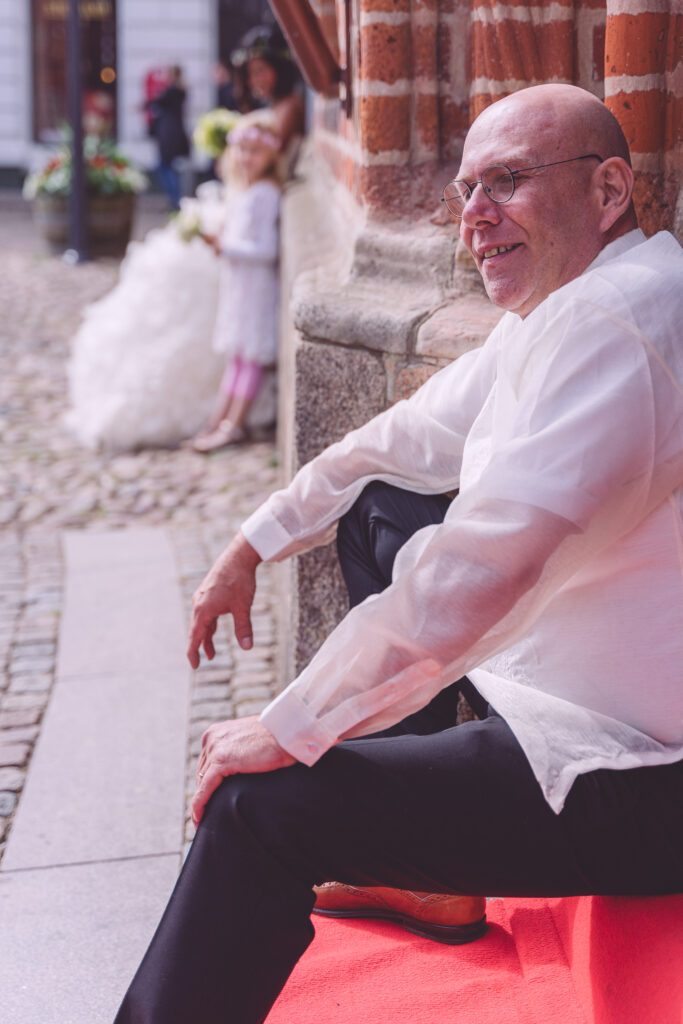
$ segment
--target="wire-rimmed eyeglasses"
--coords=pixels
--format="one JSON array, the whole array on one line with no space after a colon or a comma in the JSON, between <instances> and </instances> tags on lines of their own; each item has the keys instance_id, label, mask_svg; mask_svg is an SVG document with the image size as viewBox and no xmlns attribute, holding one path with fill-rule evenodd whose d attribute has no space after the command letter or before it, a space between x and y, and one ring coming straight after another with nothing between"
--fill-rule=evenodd
<instances>
[{"instance_id":1,"label":"wire-rimmed eyeglasses","mask_svg":"<svg viewBox=\"0 0 683 1024\"><path fill-rule=\"evenodd\" d=\"M444 189L441 200L454 218L460 219L466 204L471 197L476 186L481 184L487 196L494 202L500 204L508 202L514 194L516 185L515 176L524 172L555 166L579 160L596 159L602 163L604 159L595 152L575 157L540 165L513 170L505 164L495 165L484 169L479 180L471 182L461 179L456 179L448 183Z\"/></svg>"}]
</instances>

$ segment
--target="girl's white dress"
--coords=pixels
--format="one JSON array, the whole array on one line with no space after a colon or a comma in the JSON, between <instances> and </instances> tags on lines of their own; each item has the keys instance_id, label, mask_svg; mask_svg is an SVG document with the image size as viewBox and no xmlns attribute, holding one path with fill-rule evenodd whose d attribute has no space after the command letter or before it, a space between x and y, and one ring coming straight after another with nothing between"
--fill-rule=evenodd
<instances>
[{"instance_id":1,"label":"girl's white dress","mask_svg":"<svg viewBox=\"0 0 683 1024\"><path fill-rule=\"evenodd\" d=\"M215 351L265 365L272 365L277 358L279 296L277 267L279 244L280 189L271 181L265 180L255 183L245 190L234 190L229 194L225 224L219 238L221 251L219 300L213 342Z\"/></svg>"},{"instance_id":2,"label":"girl's white dress","mask_svg":"<svg viewBox=\"0 0 683 1024\"><path fill-rule=\"evenodd\" d=\"M68 370L70 403L67 423L82 443L90 447L120 452L148 446L171 446L196 433L206 421L213 406L228 352L234 351L235 323L245 326L241 336L250 338L256 334L248 327L254 319L260 323L266 309L277 307L277 275L274 264L269 264L271 291L263 299L251 290L251 305L235 287L232 317L228 295L221 295L219 314L219 274L224 274L226 262L239 266L237 256L219 260L202 240L183 241L175 221L164 228L151 231L143 242L130 244L117 285L106 296L88 308L74 341ZM226 195L218 182L199 187L197 199L183 200L183 220L199 220L203 231L228 237L230 220L241 221L247 192ZM273 378L269 387L263 388L249 421L254 426L274 420ZM243 246L242 263L249 265L251 243L247 234ZM273 338L269 333L266 345L269 363L274 361ZM236 236L228 247L238 246Z\"/></svg>"}]
</instances>

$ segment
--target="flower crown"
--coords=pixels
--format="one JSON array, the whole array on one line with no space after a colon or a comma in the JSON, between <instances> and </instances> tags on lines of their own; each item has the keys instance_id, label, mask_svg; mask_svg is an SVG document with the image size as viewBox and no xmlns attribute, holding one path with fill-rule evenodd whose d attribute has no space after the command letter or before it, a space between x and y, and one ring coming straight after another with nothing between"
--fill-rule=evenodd
<instances>
[{"instance_id":1,"label":"flower crown","mask_svg":"<svg viewBox=\"0 0 683 1024\"><path fill-rule=\"evenodd\" d=\"M266 147L275 150L279 150L280 146L280 140L275 132L265 127L257 125L251 124L252 125L238 126L231 131L227 137L227 141L230 146L244 141L260 143Z\"/></svg>"}]
</instances>

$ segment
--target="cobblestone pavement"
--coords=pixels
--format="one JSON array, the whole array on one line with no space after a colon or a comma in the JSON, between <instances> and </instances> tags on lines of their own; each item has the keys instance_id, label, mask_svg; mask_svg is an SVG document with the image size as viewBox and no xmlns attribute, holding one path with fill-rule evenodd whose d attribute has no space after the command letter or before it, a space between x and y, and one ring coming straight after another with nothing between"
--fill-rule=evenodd
<instances>
[{"instance_id":1,"label":"cobblestone pavement","mask_svg":"<svg viewBox=\"0 0 683 1024\"><path fill-rule=\"evenodd\" d=\"M82 307L107 291L116 280L117 265L110 261L69 267L60 260L36 255L29 221L17 198L0 197L0 587L0 859L10 830L53 683L62 594L61 529L66 528L99 529L123 528L129 524L166 524L174 545L184 597L189 608L191 596L208 567L242 521L276 485L278 477L274 445L270 440L204 457L187 450L156 450L115 457L89 452L77 446L61 424L66 405L66 367L70 345ZM272 567L262 566L254 611L255 647L244 654L230 636L227 623L220 627L217 658L194 673L188 765L188 797L192 791L194 763L204 728L216 719L259 712L274 692L275 617Z\"/></svg>"}]
</instances>

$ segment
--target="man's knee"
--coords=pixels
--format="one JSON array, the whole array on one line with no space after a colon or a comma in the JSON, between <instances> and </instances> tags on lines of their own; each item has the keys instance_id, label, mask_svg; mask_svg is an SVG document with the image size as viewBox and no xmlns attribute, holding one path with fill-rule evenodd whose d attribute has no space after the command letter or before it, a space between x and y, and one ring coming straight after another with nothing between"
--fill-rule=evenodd
<instances>
[{"instance_id":1,"label":"man's knee","mask_svg":"<svg viewBox=\"0 0 683 1024\"><path fill-rule=\"evenodd\" d=\"M273 852L289 850L298 846L301 838L312 825L311 818L315 799L311 789L311 770L301 764L273 772L236 775L225 779L210 799L206 809L202 827L229 837L246 829L259 845Z\"/></svg>"}]
</instances>

